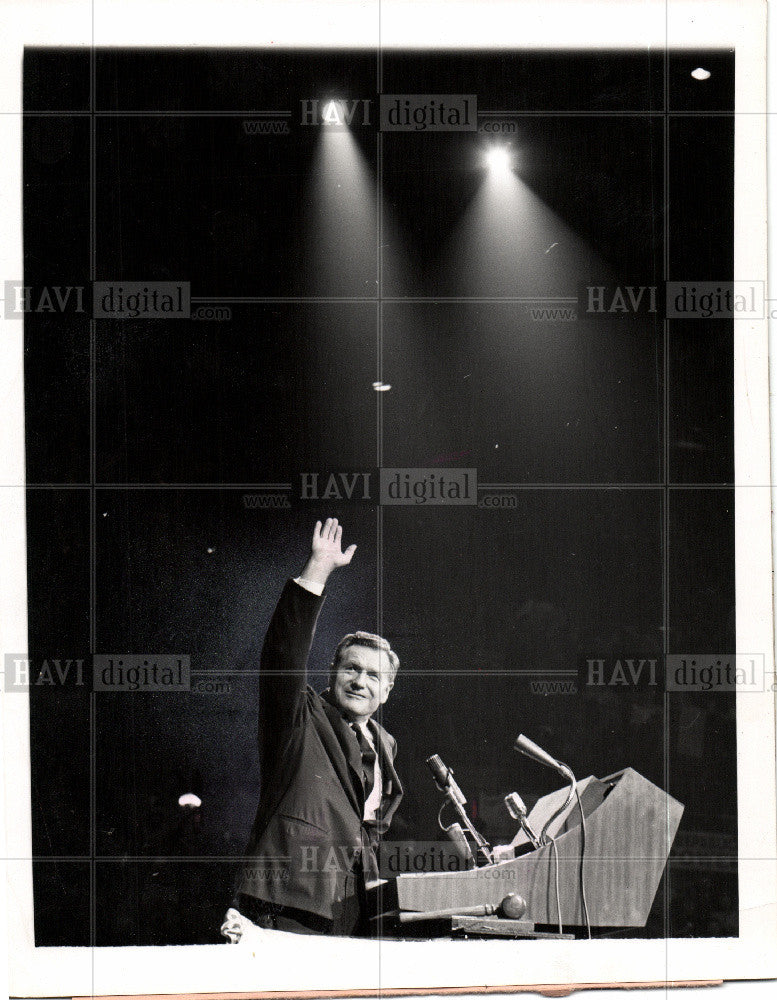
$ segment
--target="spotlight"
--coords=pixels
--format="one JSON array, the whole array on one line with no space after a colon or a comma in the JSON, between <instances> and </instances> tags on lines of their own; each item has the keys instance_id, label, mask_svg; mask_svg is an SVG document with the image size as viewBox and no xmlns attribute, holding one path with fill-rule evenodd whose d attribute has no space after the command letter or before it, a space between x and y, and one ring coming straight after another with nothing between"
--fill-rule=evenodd
<instances>
[{"instance_id":1,"label":"spotlight","mask_svg":"<svg viewBox=\"0 0 777 1000\"><path fill-rule=\"evenodd\" d=\"M201 799L193 793L185 793L179 797L178 803L180 807L184 808L186 807L197 808L202 805Z\"/></svg>"},{"instance_id":2,"label":"spotlight","mask_svg":"<svg viewBox=\"0 0 777 1000\"><path fill-rule=\"evenodd\" d=\"M509 173L511 166L511 157L507 148L496 146L489 149L485 155L485 163L491 173L498 174L504 174Z\"/></svg>"},{"instance_id":3,"label":"spotlight","mask_svg":"<svg viewBox=\"0 0 777 1000\"><path fill-rule=\"evenodd\" d=\"M711 74L708 70L698 67L691 72L691 76L695 79L701 81L706 80L710 78Z\"/></svg>"}]
</instances>

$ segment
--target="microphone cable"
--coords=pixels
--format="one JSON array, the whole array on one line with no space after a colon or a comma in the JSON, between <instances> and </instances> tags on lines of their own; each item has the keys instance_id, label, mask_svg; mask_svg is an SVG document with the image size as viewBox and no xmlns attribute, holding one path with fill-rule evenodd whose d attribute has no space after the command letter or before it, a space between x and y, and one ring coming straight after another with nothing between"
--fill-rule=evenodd
<instances>
[{"instance_id":1,"label":"microphone cable","mask_svg":"<svg viewBox=\"0 0 777 1000\"><path fill-rule=\"evenodd\" d=\"M554 837L548 836L547 839L551 846L551 852L555 857L555 886L557 907L558 927L559 936L563 934L563 929L560 904L560 861L556 841Z\"/></svg>"},{"instance_id":2,"label":"microphone cable","mask_svg":"<svg viewBox=\"0 0 777 1000\"><path fill-rule=\"evenodd\" d=\"M590 920L585 889L584 857L586 842L586 827L585 816L576 779L568 766L554 759L530 740L521 734L517 738L514 749L561 773L570 781L570 788L565 802L555 811L542 828L539 837L540 844L550 843L556 860L555 873L555 881L558 917L559 934L563 933L560 908L559 873L560 861L555 838L549 835L548 830L556 819L564 812L575 797L579 808L581 821L580 887L583 912L588 939L592 937Z\"/></svg>"},{"instance_id":3,"label":"microphone cable","mask_svg":"<svg viewBox=\"0 0 777 1000\"><path fill-rule=\"evenodd\" d=\"M575 792L580 813L581 821L581 845L580 868L580 878L581 896L588 939L592 939L590 920L585 891L584 862L584 858L586 842L586 823L580 794L576 784L575 786Z\"/></svg>"}]
</instances>

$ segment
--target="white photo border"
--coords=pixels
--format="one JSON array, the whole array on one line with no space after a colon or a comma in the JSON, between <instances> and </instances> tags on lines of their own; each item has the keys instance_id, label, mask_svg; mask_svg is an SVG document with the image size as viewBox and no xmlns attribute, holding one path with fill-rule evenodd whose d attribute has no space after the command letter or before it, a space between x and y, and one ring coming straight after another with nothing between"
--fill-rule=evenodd
<instances>
[{"instance_id":1,"label":"white photo border","mask_svg":"<svg viewBox=\"0 0 777 1000\"><path fill-rule=\"evenodd\" d=\"M270 933L265 949L212 945L148 948L34 948L33 919L28 702L24 695L3 696L2 720L5 755L5 823L11 993L24 996L283 991L301 992L514 986L542 983L653 982L771 977L777 975L777 838L775 832L775 752L774 693L737 695L739 875L739 937L735 939L605 940L561 942L444 941L418 942L337 940ZM4 279L22 275L21 205L21 71L24 46L121 46L471 48L734 48L736 52L735 217L735 280L766 281L766 4L758 0L711 3L646 0L431 2L409 0L301 2L143 0L128 5L117 0L13 0L4 4L4 58L0 61L2 149L20 153L1 157L0 226L9 237L0 249ZM767 676L774 671L767 319L735 322L735 400L737 649L765 654ZM19 651L27 648L22 323L3 318L0 340L0 456L0 649Z\"/></svg>"}]
</instances>

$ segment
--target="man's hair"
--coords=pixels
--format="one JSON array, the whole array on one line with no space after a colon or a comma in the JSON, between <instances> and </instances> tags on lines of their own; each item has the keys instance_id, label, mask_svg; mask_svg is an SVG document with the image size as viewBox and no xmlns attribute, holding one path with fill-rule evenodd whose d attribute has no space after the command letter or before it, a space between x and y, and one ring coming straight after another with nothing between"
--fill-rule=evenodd
<instances>
[{"instance_id":1,"label":"man's hair","mask_svg":"<svg viewBox=\"0 0 777 1000\"><path fill-rule=\"evenodd\" d=\"M357 645L379 650L386 654L388 658L390 671L390 677L392 684L400 665L398 656L392 649L387 640L378 635L362 631L345 635L339 642L335 650L330 669L334 672L338 667L343 655L348 648Z\"/></svg>"}]
</instances>

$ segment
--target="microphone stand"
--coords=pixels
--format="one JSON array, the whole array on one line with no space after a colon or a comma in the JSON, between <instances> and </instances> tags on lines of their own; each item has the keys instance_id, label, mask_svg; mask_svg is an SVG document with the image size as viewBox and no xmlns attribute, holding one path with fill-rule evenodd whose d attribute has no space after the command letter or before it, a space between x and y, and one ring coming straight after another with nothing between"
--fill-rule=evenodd
<instances>
[{"instance_id":1,"label":"microphone stand","mask_svg":"<svg viewBox=\"0 0 777 1000\"><path fill-rule=\"evenodd\" d=\"M456 811L461 821L466 827L477 845L477 851L478 867L483 867L487 865L494 865L494 860L490 845L475 828L458 800L447 791L447 801L443 803L438 815L438 820L439 824L444 831L448 832L448 828L443 825L440 819L441 814L446 805L451 804Z\"/></svg>"},{"instance_id":2,"label":"microphone stand","mask_svg":"<svg viewBox=\"0 0 777 1000\"><path fill-rule=\"evenodd\" d=\"M447 832L440 819L442 811L446 804L450 803L456 811L461 822L467 829L478 847L477 855L480 862L479 867L495 864L490 844L477 832L462 806L466 800L452 777L453 772L450 768L443 764L438 755L434 755L427 760L438 788L446 795L447 802L443 803L438 816L438 822L442 829Z\"/></svg>"},{"instance_id":3,"label":"microphone stand","mask_svg":"<svg viewBox=\"0 0 777 1000\"><path fill-rule=\"evenodd\" d=\"M575 794L577 785L575 777L570 768L560 762L558 770L570 783L569 791L566 799L562 806L557 809L544 825L540 833L539 838L542 843L548 843L547 831L556 818L564 812L570 804Z\"/></svg>"}]
</instances>

